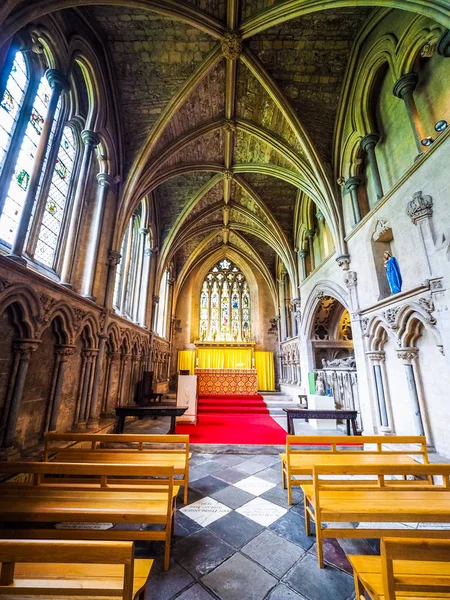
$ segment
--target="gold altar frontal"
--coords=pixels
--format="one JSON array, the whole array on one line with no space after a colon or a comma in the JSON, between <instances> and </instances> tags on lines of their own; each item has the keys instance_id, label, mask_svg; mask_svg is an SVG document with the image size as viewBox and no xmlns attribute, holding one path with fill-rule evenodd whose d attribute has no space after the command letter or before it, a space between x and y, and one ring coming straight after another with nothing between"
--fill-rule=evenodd
<instances>
[{"instance_id":1,"label":"gold altar frontal","mask_svg":"<svg viewBox=\"0 0 450 600\"><path fill-rule=\"evenodd\" d=\"M224 394L235 395L258 394L258 381L256 369L206 369L196 368L195 373L198 378L198 391L199 395L219 395Z\"/></svg>"}]
</instances>

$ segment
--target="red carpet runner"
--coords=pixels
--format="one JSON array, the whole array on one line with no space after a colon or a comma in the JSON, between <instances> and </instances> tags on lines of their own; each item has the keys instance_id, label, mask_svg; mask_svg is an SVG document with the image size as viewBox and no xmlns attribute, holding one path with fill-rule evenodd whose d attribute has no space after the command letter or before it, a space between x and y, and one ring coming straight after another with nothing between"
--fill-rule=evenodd
<instances>
[{"instance_id":1,"label":"red carpet runner","mask_svg":"<svg viewBox=\"0 0 450 600\"><path fill-rule=\"evenodd\" d=\"M227 395L199 396L197 425L176 425L176 434L190 434L190 443L229 444L268 444L285 445L286 431L271 418L261 395L236 396Z\"/></svg>"}]
</instances>

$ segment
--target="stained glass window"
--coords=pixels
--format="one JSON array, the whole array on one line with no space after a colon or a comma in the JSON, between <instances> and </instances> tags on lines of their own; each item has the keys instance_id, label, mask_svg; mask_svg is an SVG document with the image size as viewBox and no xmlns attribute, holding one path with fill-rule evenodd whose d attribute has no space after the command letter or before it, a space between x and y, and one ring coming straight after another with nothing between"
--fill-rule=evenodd
<instances>
[{"instance_id":1,"label":"stained glass window","mask_svg":"<svg viewBox=\"0 0 450 600\"><path fill-rule=\"evenodd\" d=\"M0 171L2 170L3 164L13 135L25 94L29 78L25 61L22 52L17 51L14 58L12 67L6 85L3 97L0 103Z\"/></svg>"},{"instance_id":2,"label":"stained glass window","mask_svg":"<svg viewBox=\"0 0 450 600\"><path fill-rule=\"evenodd\" d=\"M44 75L40 82L31 113L16 164L13 177L6 196L3 212L0 219L0 238L10 244L13 242L14 236L19 223L24 204L39 141L48 108L51 92L47 79Z\"/></svg>"},{"instance_id":3,"label":"stained glass window","mask_svg":"<svg viewBox=\"0 0 450 600\"><path fill-rule=\"evenodd\" d=\"M227 259L223 259L212 268L205 278L200 294L200 339L211 341L249 341L251 337L250 306L250 295L247 283L239 268Z\"/></svg>"},{"instance_id":4,"label":"stained glass window","mask_svg":"<svg viewBox=\"0 0 450 600\"><path fill-rule=\"evenodd\" d=\"M71 127L65 126L55 164L49 191L38 236L38 240L35 253L35 258L46 265L52 267L57 248L63 220L64 212L68 199L70 182L73 169L76 152L76 145Z\"/></svg>"}]
</instances>

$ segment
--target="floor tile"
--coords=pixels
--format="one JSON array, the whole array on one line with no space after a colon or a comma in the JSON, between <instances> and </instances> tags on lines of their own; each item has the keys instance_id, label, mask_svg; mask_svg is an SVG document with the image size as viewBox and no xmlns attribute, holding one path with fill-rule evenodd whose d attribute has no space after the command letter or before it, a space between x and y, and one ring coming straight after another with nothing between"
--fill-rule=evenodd
<instances>
[{"instance_id":1,"label":"floor tile","mask_svg":"<svg viewBox=\"0 0 450 600\"><path fill-rule=\"evenodd\" d=\"M207 471L202 468L202 464L198 466L190 467L189 472L189 484L197 480L205 477L209 475Z\"/></svg>"},{"instance_id":2,"label":"floor tile","mask_svg":"<svg viewBox=\"0 0 450 600\"><path fill-rule=\"evenodd\" d=\"M236 552L234 548L222 540L207 529L203 530L192 535L175 544L172 551L173 559L182 565L186 570L197 578L208 573Z\"/></svg>"},{"instance_id":3,"label":"floor tile","mask_svg":"<svg viewBox=\"0 0 450 600\"><path fill-rule=\"evenodd\" d=\"M264 527L234 511L221 518L208 526L208 529L212 531L222 539L236 548L240 548L260 533L264 528Z\"/></svg>"},{"instance_id":4,"label":"floor tile","mask_svg":"<svg viewBox=\"0 0 450 600\"><path fill-rule=\"evenodd\" d=\"M213 596L208 592L198 583L196 584L185 591L179 596L177 596L177 600L214 600Z\"/></svg>"},{"instance_id":5,"label":"floor tile","mask_svg":"<svg viewBox=\"0 0 450 600\"><path fill-rule=\"evenodd\" d=\"M201 463L200 468L205 471L209 474L213 474L215 471L222 470L223 468L223 463L220 462L216 460L211 460Z\"/></svg>"},{"instance_id":6,"label":"floor tile","mask_svg":"<svg viewBox=\"0 0 450 600\"><path fill-rule=\"evenodd\" d=\"M266 529L242 548L241 552L254 560L277 577L280 578L303 556L305 551L298 546L292 543L272 532Z\"/></svg>"},{"instance_id":7,"label":"floor tile","mask_svg":"<svg viewBox=\"0 0 450 600\"><path fill-rule=\"evenodd\" d=\"M219 478L228 483L233 484L237 482L242 480L245 476L241 471L236 470L233 468L227 468L222 470L214 472L214 477Z\"/></svg>"},{"instance_id":8,"label":"floor tile","mask_svg":"<svg viewBox=\"0 0 450 600\"><path fill-rule=\"evenodd\" d=\"M276 465L280 465L281 461L279 455L258 455L252 458L252 460L257 463L259 463L263 465L267 468Z\"/></svg>"},{"instance_id":9,"label":"floor tile","mask_svg":"<svg viewBox=\"0 0 450 600\"><path fill-rule=\"evenodd\" d=\"M239 508L239 507L253 499L254 497L253 495L238 488L234 486L228 486L211 495L211 497L226 505L233 509Z\"/></svg>"},{"instance_id":10,"label":"floor tile","mask_svg":"<svg viewBox=\"0 0 450 600\"><path fill-rule=\"evenodd\" d=\"M270 525L285 515L287 511L283 508L268 501L261 498L254 498L253 500L239 508L235 511L265 527Z\"/></svg>"},{"instance_id":11,"label":"floor tile","mask_svg":"<svg viewBox=\"0 0 450 600\"><path fill-rule=\"evenodd\" d=\"M183 514L202 526L205 527L229 513L232 509L214 499L207 496L179 510Z\"/></svg>"},{"instance_id":12,"label":"floor tile","mask_svg":"<svg viewBox=\"0 0 450 600\"><path fill-rule=\"evenodd\" d=\"M300 546L305 550L309 550L315 542L315 537L305 535L304 518L298 513L291 510L270 526L270 529L282 537Z\"/></svg>"},{"instance_id":13,"label":"floor tile","mask_svg":"<svg viewBox=\"0 0 450 600\"><path fill-rule=\"evenodd\" d=\"M263 493L260 497L267 500L279 505L287 509L291 509L291 505L288 504L287 491L280 487L276 486L271 489Z\"/></svg>"},{"instance_id":14,"label":"floor tile","mask_svg":"<svg viewBox=\"0 0 450 600\"><path fill-rule=\"evenodd\" d=\"M213 460L215 460L225 466L230 466L230 467L235 465L240 464L248 460L248 456L228 454L224 454L226 455L219 455Z\"/></svg>"},{"instance_id":15,"label":"floor tile","mask_svg":"<svg viewBox=\"0 0 450 600\"><path fill-rule=\"evenodd\" d=\"M256 496L260 495L272 488L276 486L274 483L266 481L255 476L251 476L234 483L233 485L243 490Z\"/></svg>"},{"instance_id":16,"label":"floor tile","mask_svg":"<svg viewBox=\"0 0 450 600\"><path fill-rule=\"evenodd\" d=\"M260 471L264 469L265 467L263 464L255 462L254 460L249 460L237 465L233 468L247 474L251 475Z\"/></svg>"},{"instance_id":17,"label":"floor tile","mask_svg":"<svg viewBox=\"0 0 450 600\"><path fill-rule=\"evenodd\" d=\"M311 554L306 554L304 558L289 572L285 580L291 587L311 600L348 600L351 596L354 590L353 577L332 567L327 567L321 570L318 566L316 557Z\"/></svg>"},{"instance_id":18,"label":"floor tile","mask_svg":"<svg viewBox=\"0 0 450 600\"><path fill-rule=\"evenodd\" d=\"M204 495L208 495L220 490L225 487L226 487L227 483L210 475L209 475L192 483L191 487L200 492Z\"/></svg>"},{"instance_id":19,"label":"floor tile","mask_svg":"<svg viewBox=\"0 0 450 600\"><path fill-rule=\"evenodd\" d=\"M281 471L281 467L270 467L258 472L258 477L267 481L277 484L281 484L282 480Z\"/></svg>"},{"instance_id":20,"label":"floor tile","mask_svg":"<svg viewBox=\"0 0 450 600\"><path fill-rule=\"evenodd\" d=\"M153 568L152 570L146 587L145 600L171 600L173 597L190 584L194 582L193 578L185 569L180 566L175 564L167 571L161 571L156 574L156 576L153 576Z\"/></svg>"},{"instance_id":21,"label":"floor tile","mask_svg":"<svg viewBox=\"0 0 450 600\"><path fill-rule=\"evenodd\" d=\"M204 494L194 489L190 483L188 490L188 500L187 505L191 504L195 502L204 497ZM178 507L182 507L181 501L177 503Z\"/></svg>"},{"instance_id":22,"label":"floor tile","mask_svg":"<svg viewBox=\"0 0 450 600\"><path fill-rule=\"evenodd\" d=\"M276 579L240 553L237 553L222 564L212 572L202 578L202 582L216 594L222 600L262 600L273 587L278 583Z\"/></svg>"},{"instance_id":23,"label":"floor tile","mask_svg":"<svg viewBox=\"0 0 450 600\"><path fill-rule=\"evenodd\" d=\"M175 519L175 528L174 535L176 540L186 537L202 529L202 526L181 512L177 511Z\"/></svg>"},{"instance_id":24,"label":"floor tile","mask_svg":"<svg viewBox=\"0 0 450 600\"><path fill-rule=\"evenodd\" d=\"M268 597L267 600L308 600L304 596L300 595L296 592L291 589L286 585L282 583L275 588Z\"/></svg>"}]
</instances>

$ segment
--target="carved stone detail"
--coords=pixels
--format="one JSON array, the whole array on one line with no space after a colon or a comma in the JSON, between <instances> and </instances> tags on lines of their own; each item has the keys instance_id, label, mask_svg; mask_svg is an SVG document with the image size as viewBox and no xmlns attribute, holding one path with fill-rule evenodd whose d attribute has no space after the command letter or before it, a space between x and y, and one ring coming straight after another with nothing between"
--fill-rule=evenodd
<instances>
[{"instance_id":1,"label":"carved stone detail","mask_svg":"<svg viewBox=\"0 0 450 600\"><path fill-rule=\"evenodd\" d=\"M394 330L398 328L395 324L396 317L401 307L400 306L396 306L396 307L389 308L385 311L382 313L384 318L386 321L389 327Z\"/></svg>"},{"instance_id":2,"label":"carved stone detail","mask_svg":"<svg viewBox=\"0 0 450 600\"><path fill-rule=\"evenodd\" d=\"M79 308L75 308L74 310L75 318L75 328L77 331L79 330L83 320L86 316L86 312Z\"/></svg>"},{"instance_id":3,"label":"carved stone detail","mask_svg":"<svg viewBox=\"0 0 450 600\"><path fill-rule=\"evenodd\" d=\"M13 347L15 352L21 355L24 359L29 360L37 349L41 341L33 340L18 340L13 343Z\"/></svg>"},{"instance_id":4,"label":"carved stone detail","mask_svg":"<svg viewBox=\"0 0 450 600\"><path fill-rule=\"evenodd\" d=\"M422 219L431 217L433 213L432 209L433 205L433 201L431 196L427 195L423 196L422 191L419 191L415 193L414 192L412 200L408 202L406 210L407 215L410 217L414 225L418 225L416 223Z\"/></svg>"},{"instance_id":5,"label":"carved stone detail","mask_svg":"<svg viewBox=\"0 0 450 600\"><path fill-rule=\"evenodd\" d=\"M436 318L431 314L435 311L435 306L433 300L430 298L420 298L419 303L426 313L428 313L427 322L431 324L436 324Z\"/></svg>"},{"instance_id":6,"label":"carved stone detail","mask_svg":"<svg viewBox=\"0 0 450 600\"><path fill-rule=\"evenodd\" d=\"M232 31L228 31L224 33L221 47L223 56L227 59L232 60L237 60L242 52L242 40L241 36L238 32Z\"/></svg>"},{"instance_id":7,"label":"carved stone detail","mask_svg":"<svg viewBox=\"0 0 450 600\"><path fill-rule=\"evenodd\" d=\"M385 218L380 218L377 222L375 228L372 238L375 242L389 242L393 240L393 235L391 226L388 220L384 219Z\"/></svg>"},{"instance_id":8,"label":"carved stone detail","mask_svg":"<svg viewBox=\"0 0 450 600\"><path fill-rule=\"evenodd\" d=\"M345 274L344 278L345 284L347 288L352 288L357 286L358 279L357 278L357 272L353 271L347 271Z\"/></svg>"},{"instance_id":9,"label":"carved stone detail","mask_svg":"<svg viewBox=\"0 0 450 600\"><path fill-rule=\"evenodd\" d=\"M224 170L222 174L224 179L224 180L228 181L232 181L233 179L233 172L230 170Z\"/></svg>"},{"instance_id":10,"label":"carved stone detail","mask_svg":"<svg viewBox=\"0 0 450 600\"><path fill-rule=\"evenodd\" d=\"M108 253L108 262L110 266L115 266L119 264L121 259L121 255L119 252L110 250Z\"/></svg>"},{"instance_id":11,"label":"carved stone detail","mask_svg":"<svg viewBox=\"0 0 450 600\"><path fill-rule=\"evenodd\" d=\"M383 351L368 351L370 352L366 352L366 356L373 362L381 362L385 360L385 352Z\"/></svg>"},{"instance_id":12,"label":"carved stone detail","mask_svg":"<svg viewBox=\"0 0 450 600\"><path fill-rule=\"evenodd\" d=\"M236 125L236 123L232 120L228 119L224 121L223 130L226 132L235 132L237 128Z\"/></svg>"},{"instance_id":13,"label":"carved stone detail","mask_svg":"<svg viewBox=\"0 0 450 600\"><path fill-rule=\"evenodd\" d=\"M396 349L398 358L402 360L406 363L409 364L413 360L414 360L418 358L418 349L416 348L402 348L397 350Z\"/></svg>"},{"instance_id":14,"label":"carved stone detail","mask_svg":"<svg viewBox=\"0 0 450 600\"><path fill-rule=\"evenodd\" d=\"M350 261L350 257L348 254L344 254L339 256L335 259L339 267L343 269L344 271L348 271L349 269Z\"/></svg>"},{"instance_id":15,"label":"carved stone detail","mask_svg":"<svg viewBox=\"0 0 450 600\"><path fill-rule=\"evenodd\" d=\"M360 320L362 330L364 334L365 334L368 328L369 322L370 319L367 317L365 317Z\"/></svg>"},{"instance_id":16,"label":"carved stone detail","mask_svg":"<svg viewBox=\"0 0 450 600\"><path fill-rule=\"evenodd\" d=\"M12 284L6 279L2 277L0 277L0 292L2 292Z\"/></svg>"}]
</instances>

